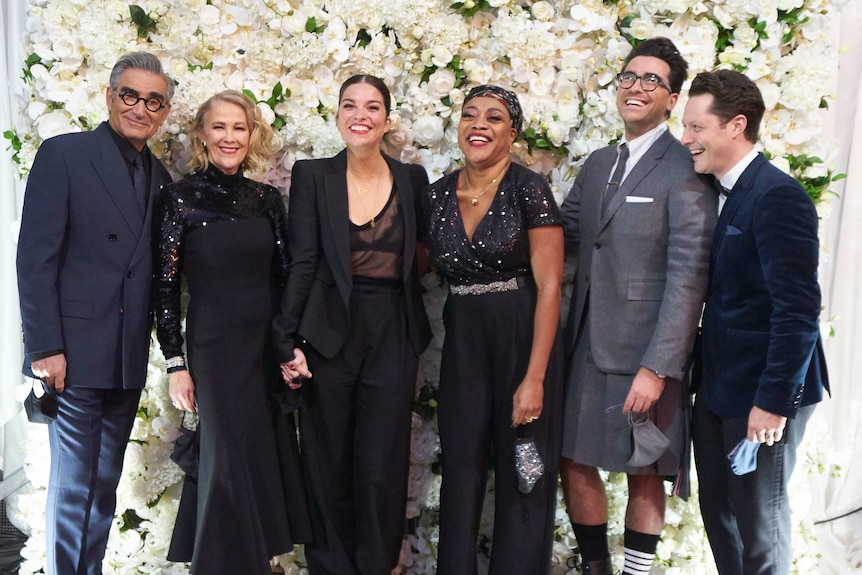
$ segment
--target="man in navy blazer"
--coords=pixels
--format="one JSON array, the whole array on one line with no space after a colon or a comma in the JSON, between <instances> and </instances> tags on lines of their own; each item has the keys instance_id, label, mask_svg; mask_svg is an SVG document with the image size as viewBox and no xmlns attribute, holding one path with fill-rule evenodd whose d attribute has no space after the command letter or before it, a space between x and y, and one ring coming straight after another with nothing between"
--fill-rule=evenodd
<instances>
[{"instance_id":1,"label":"man in navy blazer","mask_svg":"<svg viewBox=\"0 0 862 575\"><path fill-rule=\"evenodd\" d=\"M563 489L585 574L609 575L613 573L607 538L608 502L598 469L627 473L629 490L624 537L626 575L649 573L664 522L666 478L675 480L684 496L689 456L688 419L690 408L686 376L706 290L709 240L716 217L717 193L694 172L690 154L669 131L666 120L676 103L687 73L687 63L668 38L653 38L638 45L628 56L618 77L617 106L626 128L622 142L596 151L587 159L562 207L567 252L577 250L578 266L565 336L567 379L561 472ZM668 443L647 457L633 449L632 417L664 435Z\"/></svg>"},{"instance_id":2,"label":"man in navy blazer","mask_svg":"<svg viewBox=\"0 0 862 575\"><path fill-rule=\"evenodd\" d=\"M151 226L153 200L160 186L170 181L169 173L147 147L147 140L155 134L167 116L174 87L155 56L145 53L133 53L122 56L113 67L105 94L110 119L91 132L61 135L42 142L35 159L27 183L18 244L17 271L25 351L23 374L40 380L58 393L59 415L49 426L51 464L47 499L47 573L53 575L100 575L113 514L125 450L145 380L152 320L150 297L152 277Z\"/></svg>"},{"instance_id":3,"label":"man in navy blazer","mask_svg":"<svg viewBox=\"0 0 862 575\"><path fill-rule=\"evenodd\" d=\"M821 298L817 279L818 257L818 219L814 205L798 182L769 163L754 147L765 106L757 85L739 72L726 70L700 73L693 81L684 115L685 133L682 142L691 150L696 172L713 175L727 193L713 237L708 291L702 326L702 347L693 424L695 458L700 485L700 503L706 530L720 575L764 574L779 575L788 573L792 557L790 513L786 488L796 460L795 453L815 404L821 400L828 383L819 329ZM744 439L741 458L752 465L756 453L756 470L733 469L727 455Z\"/></svg>"}]
</instances>

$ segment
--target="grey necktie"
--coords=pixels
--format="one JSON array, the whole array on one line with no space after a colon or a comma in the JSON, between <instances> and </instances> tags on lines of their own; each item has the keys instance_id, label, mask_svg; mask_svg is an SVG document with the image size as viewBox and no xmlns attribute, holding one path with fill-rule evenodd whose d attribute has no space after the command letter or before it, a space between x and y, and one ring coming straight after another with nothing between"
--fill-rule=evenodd
<instances>
[{"instance_id":1,"label":"grey necktie","mask_svg":"<svg viewBox=\"0 0 862 575\"><path fill-rule=\"evenodd\" d=\"M148 191L146 184L146 175L143 163L143 159L141 155L139 155L134 158L132 176L134 192L142 215L146 213Z\"/></svg>"},{"instance_id":2,"label":"grey necktie","mask_svg":"<svg viewBox=\"0 0 862 575\"><path fill-rule=\"evenodd\" d=\"M619 187L624 175L626 165L629 155L629 150L627 144L623 143L618 148L618 155L616 167L610 181L608 183L602 202L602 215L606 211L610 200Z\"/></svg>"}]
</instances>

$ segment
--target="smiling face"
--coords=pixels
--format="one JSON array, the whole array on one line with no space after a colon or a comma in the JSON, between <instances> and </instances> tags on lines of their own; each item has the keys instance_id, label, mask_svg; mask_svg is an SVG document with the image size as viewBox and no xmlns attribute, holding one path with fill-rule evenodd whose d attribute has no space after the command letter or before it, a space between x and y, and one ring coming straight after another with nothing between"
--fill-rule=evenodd
<instances>
[{"instance_id":1,"label":"smiling face","mask_svg":"<svg viewBox=\"0 0 862 575\"><path fill-rule=\"evenodd\" d=\"M143 100L139 100L132 106L126 105L119 94L130 93L140 98L154 98L166 103L168 90L164 76L139 69L129 68L121 74L117 83L116 91L110 87L106 89L106 102L109 113L108 121L113 130L140 151L157 131L169 113L170 105L166 106L156 112L151 112L147 109Z\"/></svg>"},{"instance_id":2,"label":"smiling face","mask_svg":"<svg viewBox=\"0 0 862 575\"><path fill-rule=\"evenodd\" d=\"M671 94L664 85L659 85L654 91L648 92L643 89L639 79L629 88L618 87L617 94L617 108L624 121L627 140L631 140L651 130L665 120L677 101L679 94ZM665 83L669 83L670 67L664 60L651 56L637 56L630 61L624 71L632 72L638 76L650 73L658 75Z\"/></svg>"},{"instance_id":3,"label":"smiling face","mask_svg":"<svg viewBox=\"0 0 862 575\"><path fill-rule=\"evenodd\" d=\"M712 112L713 94L700 94L689 98L683 114L684 133L681 141L692 153L695 171L702 174L712 174L719 179L729 171L753 148L754 144L746 139L744 134L747 123L745 116L739 115L726 122L722 122L721 118Z\"/></svg>"},{"instance_id":4,"label":"smiling face","mask_svg":"<svg viewBox=\"0 0 862 575\"><path fill-rule=\"evenodd\" d=\"M458 128L458 141L467 161L481 167L490 166L508 158L511 146L517 136L517 132L513 127L510 115L505 105L497 98L486 96L480 96L469 100L462 109L461 117Z\"/></svg>"},{"instance_id":5,"label":"smiling face","mask_svg":"<svg viewBox=\"0 0 862 575\"><path fill-rule=\"evenodd\" d=\"M237 104L224 101L215 101L210 109L206 112L200 137L205 142L208 160L225 174L234 175L239 169L247 154L250 136L250 129L245 110Z\"/></svg>"},{"instance_id":6,"label":"smiling face","mask_svg":"<svg viewBox=\"0 0 862 575\"><path fill-rule=\"evenodd\" d=\"M336 124L342 136L348 147L378 147L391 122L387 114L382 94L373 85L366 83L355 83L346 88L342 95L336 117Z\"/></svg>"}]
</instances>

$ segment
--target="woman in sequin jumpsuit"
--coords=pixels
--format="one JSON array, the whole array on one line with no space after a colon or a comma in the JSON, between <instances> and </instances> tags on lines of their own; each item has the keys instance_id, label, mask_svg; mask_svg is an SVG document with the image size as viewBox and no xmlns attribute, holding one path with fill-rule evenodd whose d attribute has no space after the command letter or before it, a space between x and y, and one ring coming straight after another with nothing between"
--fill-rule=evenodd
<instances>
[{"instance_id":1,"label":"woman in sequin jumpsuit","mask_svg":"<svg viewBox=\"0 0 862 575\"><path fill-rule=\"evenodd\" d=\"M494 469L495 516L489 571L490 575L545 575L549 574L555 510L561 422L562 355L558 325L563 263L563 236L559 211L546 181L528 169L510 162L510 148L522 127L523 115L515 94L494 86L478 86L465 98L458 130L458 143L464 154L464 168L440 179L422 197L423 236L434 265L446 278L451 289L444 310L446 337L442 353L438 416L442 453L442 482L437 575L474 575L477 571L477 540L489 461ZM545 469L533 486L524 480L536 478L527 467L540 458ZM525 460L516 456L516 449L533 445Z\"/></svg>"},{"instance_id":2,"label":"woman in sequin jumpsuit","mask_svg":"<svg viewBox=\"0 0 862 575\"><path fill-rule=\"evenodd\" d=\"M168 559L175 561L191 561L191 573L198 575L269 574L271 557L291 551L294 544L308 541L311 533L303 489L293 417L279 406L289 390L279 375L270 340L270 326L286 276L287 261L285 211L281 195L275 188L243 177L243 169L258 171L269 163L272 133L252 101L237 91L225 91L212 97L199 108L189 134L193 155L189 166L193 173L161 190L156 203L154 239L156 259L154 288L158 338L168 366L169 394L177 408L199 412L198 436L200 449L198 478L186 477ZM189 299L186 321L187 365L184 357L181 329L181 277L187 280Z\"/></svg>"}]
</instances>

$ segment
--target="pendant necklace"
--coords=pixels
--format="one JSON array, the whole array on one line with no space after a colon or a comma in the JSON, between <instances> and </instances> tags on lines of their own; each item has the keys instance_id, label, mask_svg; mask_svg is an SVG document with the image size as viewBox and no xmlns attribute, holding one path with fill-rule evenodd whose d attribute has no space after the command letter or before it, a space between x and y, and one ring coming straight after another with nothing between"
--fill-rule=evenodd
<instances>
[{"instance_id":1,"label":"pendant necklace","mask_svg":"<svg viewBox=\"0 0 862 575\"><path fill-rule=\"evenodd\" d=\"M471 206L477 206L479 203L479 199L489 191L505 173L509 166L509 162L507 162L502 170L478 195L474 193L472 184L465 168L464 172L465 178L471 196L470 202Z\"/></svg>"},{"instance_id":2,"label":"pendant necklace","mask_svg":"<svg viewBox=\"0 0 862 575\"><path fill-rule=\"evenodd\" d=\"M368 216L368 210L366 205L362 196L372 189L359 186L356 180L362 176L359 176L348 164L348 170L354 177L354 181L352 182L352 186L355 190L356 196L359 201L364 213ZM374 178L374 192L372 202L376 201L377 194L379 190L380 175L384 169L380 168L376 173L372 174L371 178ZM371 215L369 224L373 230L376 226L375 215Z\"/></svg>"}]
</instances>

